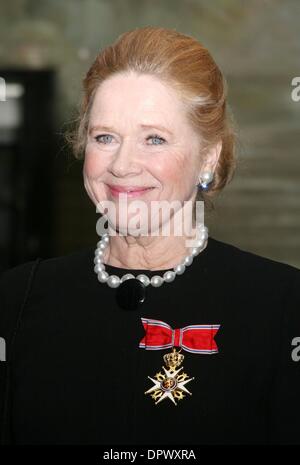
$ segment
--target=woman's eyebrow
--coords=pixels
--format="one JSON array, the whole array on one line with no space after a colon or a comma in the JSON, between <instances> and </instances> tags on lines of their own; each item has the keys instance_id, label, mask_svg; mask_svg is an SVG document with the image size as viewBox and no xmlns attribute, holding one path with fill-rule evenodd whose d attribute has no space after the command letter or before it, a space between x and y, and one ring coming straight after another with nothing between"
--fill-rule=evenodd
<instances>
[{"instance_id":1,"label":"woman's eyebrow","mask_svg":"<svg viewBox=\"0 0 300 465\"><path fill-rule=\"evenodd\" d=\"M114 132L113 128L108 126L102 125L95 125L97 126L92 126L90 127L88 133L89 131L89 134L94 131L101 130L109 131L113 131Z\"/></svg>"},{"instance_id":2,"label":"woman's eyebrow","mask_svg":"<svg viewBox=\"0 0 300 465\"><path fill-rule=\"evenodd\" d=\"M144 129L148 129L150 128L154 129L158 129L162 131L167 132L171 135L173 134L169 129L162 125L152 124L140 124L139 126ZM89 134L94 131L99 130L111 131L114 132L114 128L109 126L103 125L98 125L90 127L89 132Z\"/></svg>"},{"instance_id":3,"label":"woman's eyebrow","mask_svg":"<svg viewBox=\"0 0 300 465\"><path fill-rule=\"evenodd\" d=\"M145 128L149 128L158 129L162 131L167 132L171 135L173 134L169 129L162 125L152 124L141 124L140 127L147 129Z\"/></svg>"}]
</instances>

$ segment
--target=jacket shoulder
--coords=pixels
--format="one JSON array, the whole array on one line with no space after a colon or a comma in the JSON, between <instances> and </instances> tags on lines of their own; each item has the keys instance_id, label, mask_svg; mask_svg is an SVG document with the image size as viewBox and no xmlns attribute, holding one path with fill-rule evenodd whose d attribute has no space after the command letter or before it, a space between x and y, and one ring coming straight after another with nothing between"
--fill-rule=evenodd
<instances>
[{"instance_id":1,"label":"jacket shoulder","mask_svg":"<svg viewBox=\"0 0 300 465\"><path fill-rule=\"evenodd\" d=\"M246 250L233 244L221 241L214 238L210 238L213 244L212 247L215 251L215 257L222 257L222 261L228 263L230 267L234 267L240 273L248 273L246 274L254 273L253 277L261 275L273 277L290 277L294 276L296 279L300 277L300 269L292 265L272 259L260 255Z\"/></svg>"},{"instance_id":2,"label":"jacket shoulder","mask_svg":"<svg viewBox=\"0 0 300 465\"><path fill-rule=\"evenodd\" d=\"M17 288L20 289L26 280L34 264L38 261L38 273L47 273L49 274L63 272L67 270L71 270L75 267L79 268L86 261L93 257L93 248L85 248L65 255L48 258L38 258L35 260L28 261L13 267L1 273L0 278L0 285L2 290L9 290L13 288Z\"/></svg>"},{"instance_id":3,"label":"jacket shoulder","mask_svg":"<svg viewBox=\"0 0 300 465\"><path fill-rule=\"evenodd\" d=\"M5 271L0 276L0 337L4 337L6 341L10 341L19 315L26 300L31 292L33 287L42 291L56 286L64 281L69 282L72 286L72 280L80 274L86 272L86 268L85 263L93 263L93 249L87 248L69 254L46 259L38 258L16 266ZM89 266L92 274L93 266Z\"/></svg>"}]
</instances>

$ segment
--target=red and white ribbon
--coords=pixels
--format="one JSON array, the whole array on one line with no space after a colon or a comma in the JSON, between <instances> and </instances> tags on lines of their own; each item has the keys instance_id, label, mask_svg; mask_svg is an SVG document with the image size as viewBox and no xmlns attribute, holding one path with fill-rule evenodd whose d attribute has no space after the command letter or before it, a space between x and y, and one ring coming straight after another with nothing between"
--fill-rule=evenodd
<instances>
[{"instance_id":1,"label":"red and white ribbon","mask_svg":"<svg viewBox=\"0 0 300 465\"><path fill-rule=\"evenodd\" d=\"M218 352L218 348L214 339L214 337L221 325L208 324L204 325L191 325L181 328L172 329L170 325L162 321L153 319L141 318L145 330L145 334L143 338L139 343L139 347L148 350L157 350L175 347L180 347L189 352L201 354L212 354Z\"/></svg>"}]
</instances>

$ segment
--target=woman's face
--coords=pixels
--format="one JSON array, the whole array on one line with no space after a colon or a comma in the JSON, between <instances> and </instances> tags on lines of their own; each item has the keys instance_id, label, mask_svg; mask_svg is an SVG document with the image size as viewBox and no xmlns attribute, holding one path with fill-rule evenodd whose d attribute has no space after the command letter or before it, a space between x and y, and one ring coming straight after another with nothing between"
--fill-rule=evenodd
<instances>
[{"instance_id":1,"label":"woman's face","mask_svg":"<svg viewBox=\"0 0 300 465\"><path fill-rule=\"evenodd\" d=\"M91 110L84 164L84 183L88 194L96 206L99 202L110 201L114 205L117 214L122 211L122 218L115 218L108 212L107 217L115 229L123 230L128 223L138 225L140 229L149 231L150 211L151 201L166 201L168 205L173 201L194 201L197 191L196 186L201 167L200 146L199 138L187 120L182 102L173 88L167 86L155 77L131 73L115 75L103 82L97 90ZM134 214L127 208L136 200L143 201L143 205L148 209L148 213L139 214L139 222L130 220L137 217L137 209ZM159 221L160 225L170 219L170 210L166 210ZM130 189L138 188L152 188L143 191L128 193ZM123 189L122 196L115 190L111 186Z\"/></svg>"}]
</instances>

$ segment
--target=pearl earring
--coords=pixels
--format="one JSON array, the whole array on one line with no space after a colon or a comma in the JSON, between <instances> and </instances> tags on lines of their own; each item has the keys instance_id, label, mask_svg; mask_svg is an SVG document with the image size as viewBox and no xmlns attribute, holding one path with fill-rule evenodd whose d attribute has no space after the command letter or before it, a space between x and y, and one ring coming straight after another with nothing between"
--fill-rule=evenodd
<instances>
[{"instance_id":1,"label":"pearl earring","mask_svg":"<svg viewBox=\"0 0 300 465\"><path fill-rule=\"evenodd\" d=\"M213 172L209 171L205 171L207 172L203 172L203 173L199 178L200 183L196 186L200 189L206 191L209 189L209 184L212 182L213 178Z\"/></svg>"}]
</instances>

